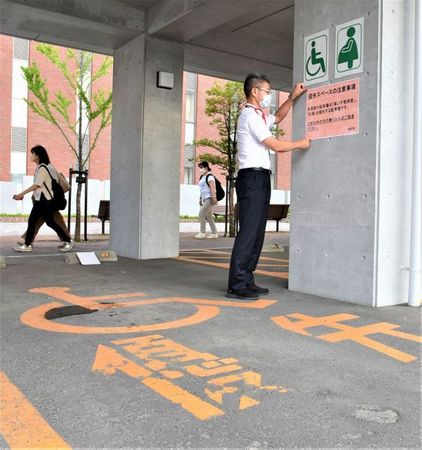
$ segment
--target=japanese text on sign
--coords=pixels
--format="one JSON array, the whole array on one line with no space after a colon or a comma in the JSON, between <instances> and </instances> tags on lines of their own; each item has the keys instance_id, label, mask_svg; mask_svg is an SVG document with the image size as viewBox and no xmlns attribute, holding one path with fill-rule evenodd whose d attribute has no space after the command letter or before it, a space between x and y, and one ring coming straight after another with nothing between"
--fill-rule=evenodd
<instances>
[{"instance_id":1,"label":"japanese text on sign","mask_svg":"<svg viewBox=\"0 0 422 450\"><path fill-rule=\"evenodd\" d=\"M313 139L355 134L359 132L359 79L353 79L346 82L338 83L308 90L307 95L306 133L308 138Z\"/></svg>"}]
</instances>

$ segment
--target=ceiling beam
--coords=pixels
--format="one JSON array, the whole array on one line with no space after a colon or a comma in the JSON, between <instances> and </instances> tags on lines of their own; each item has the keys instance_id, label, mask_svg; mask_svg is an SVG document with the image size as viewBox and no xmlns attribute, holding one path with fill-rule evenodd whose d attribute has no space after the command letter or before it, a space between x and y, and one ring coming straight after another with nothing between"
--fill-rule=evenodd
<instances>
[{"instance_id":1,"label":"ceiling beam","mask_svg":"<svg viewBox=\"0 0 422 450\"><path fill-rule=\"evenodd\" d=\"M110 26L121 28L127 28L138 31L139 33L144 31L145 14L143 10L116 3L112 0L92 0L88 1L82 0L62 1L40 0L0 0L0 5L3 17L5 7L9 10L14 6L31 8L35 12L44 12L44 14L57 13L70 18L74 18Z\"/></svg>"},{"instance_id":2,"label":"ceiling beam","mask_svg":"<svg viewBox=\"0 0 422 450\"><path fill-rule=\"evenodd\" d=\"M198 36L229 22L257 10L257 0L212 0L161 0L159 3L147 12L147 33L151 34L155 34L161 37L182 42L187 42ZM259 2L261 5L260 10L264 6L267 10L271 11L280 5L279 0L267 0L264 2Z\"/></svg>"},{"instance_id":3,"label":"ceiling beam","mask_svg":"<svg viewBox=\"0 0 422 450\"><path fill-rule=\"evenodd\" d=\"M188 71L231 80L243 82L247 74L251 72L258 72L265 73L270 79L272 88L280 90L289 90L292 85L293 70L278 64L255 60L244 56L208 48L186 43L184 47L185 48L184 61L184 70Z\"/></svg>"},{"instance_id":4,"label":"ceiling beam","mask_svg":"<svg viewBox=\"0 0 422 450\"><path fill-rule=\"evenodd\" d=\"M6 0L1 0L1 29L2 33L33 40L106 54L112 54L114 50L137 36L139 31L109 25L75 17L70 20L68 15L56 12L42 10L22 4L30 2L18 2Z\"/></svg>"}]
</instances>

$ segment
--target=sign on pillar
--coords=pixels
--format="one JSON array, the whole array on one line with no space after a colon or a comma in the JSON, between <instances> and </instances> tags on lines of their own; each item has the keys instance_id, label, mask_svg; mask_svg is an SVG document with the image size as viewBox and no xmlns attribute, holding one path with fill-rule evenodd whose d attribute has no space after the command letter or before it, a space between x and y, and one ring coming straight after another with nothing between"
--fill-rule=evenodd
<instances>
[{"instance_id":1,"label":"sign on pillar","mask_svg":"<svg viewBox=\"0 0 422 450\"><path fill-rule=\"evenodd\" d=\"M336 39L335 62L335 78L338 78L362 72L363 70L363 47L364 25L364 19L362 16L361 18L336 26Z\"/></svg>"},{"instance_id":2,"label":"sign on pillar","mask_svg":"<svg viewBox=\"0 0 422 450\"><path fill-rule=\"evenodd\" d=\"M306 85L309 85L326 81L328 80L328 41L329 31L325 30L305 37L304 40L304 81Z\"/></svg>"}]
</instances>

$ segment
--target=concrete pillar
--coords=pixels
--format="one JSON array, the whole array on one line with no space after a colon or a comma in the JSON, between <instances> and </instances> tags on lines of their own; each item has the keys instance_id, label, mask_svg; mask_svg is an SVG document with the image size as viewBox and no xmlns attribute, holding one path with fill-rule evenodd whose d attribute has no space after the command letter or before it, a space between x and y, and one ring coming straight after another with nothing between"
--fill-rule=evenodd
<instances>
[{"instance_id":1,"label":"concrete pillar","mask_svg":"<svg viewBox=\"0 0 422 450\"><path fill-rule=\"evenodd\" d=\"M111 163L111 246L119 255L137 259L163 258L177 256L179 249L179 184L182 99L183 44L162 40L142 35L117 50L114 56L112 150ZM157 88L157 71L174 73L174 89Z\"/></svg>"},{"instance_id":2,"label":"concrete pillar","mask_svg":"<svg viewBox=\"0 0 422 450\"><path fill-rule=\"evenodd\" d=\"M289 289L300 292L371 306L381 306L405 303L407 298L409 257L412 139L413 122L413 109L414 2L403 0L340 0L336 1L316 0L295 0L295 34L294 81L303 79L304 36L329 29L329 80L325 84L360 78L360 131L355 135L314 140L310 152L294 154L292 165L292 220L291 224ZM334 57L336 26L364 16L364 49L363 72L343 78L334 79ZM295 138L305 133L305 101L301 100L295 107L294 116Z\"/></svg>"}]
</instances>

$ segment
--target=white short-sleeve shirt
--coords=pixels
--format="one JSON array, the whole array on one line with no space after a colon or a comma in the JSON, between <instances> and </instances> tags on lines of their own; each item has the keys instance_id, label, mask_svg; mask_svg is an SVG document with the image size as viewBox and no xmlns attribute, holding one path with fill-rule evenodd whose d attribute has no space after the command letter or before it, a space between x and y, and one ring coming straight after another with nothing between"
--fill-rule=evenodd
<instances>
[{"instance_id":1,"label":"white short-sleeve shirt","mask_svg":"<svg viewBox=\"0 0 422 450\"><path fill-rule=\"evenodd\" d=\"M213 180L215 183L215 179L213 175L209 172L208 173L202 176L199 181L200 195L203 202L207 199L212 198L212 195L211 190L208 184L209 183ZM207 182L207 176L208 178L208 183Z\"/></svg>"},{"instance_id":2,"label":"white short-sleeve shirt","mask_svg":"<svg viewBox=\"0 0 422 450\"><path fill-rule=\"evenodd\" d=\"M46 168L42 164L37 166L34 176L34 183L40 187L34 191L33 195L35 200L39 201L41 197L41 193L43 193L46 199L49 200L51 199L53 194L52 189L52 183L51 178ZM57 181L58 179L58 172L50 162L47 166L50 173L53 178Z\"/></svg>"},{"instance_id":3,"label":"white short-sleeve shirt","mask_svg":"<svg viewBox=\"0 0 422 450\"><path fill-rule=\"evenodd\" d=\"M247 104L241 112L239 117L237 129L237 141L239 169L258 167L266 169L270 169L271 166L270 161L269 150L261 143L267 138L272 136L271 129L275 122L275 116L270 114L265 116L262 110L252 105Z\"/></svg>"}]
</instances>

